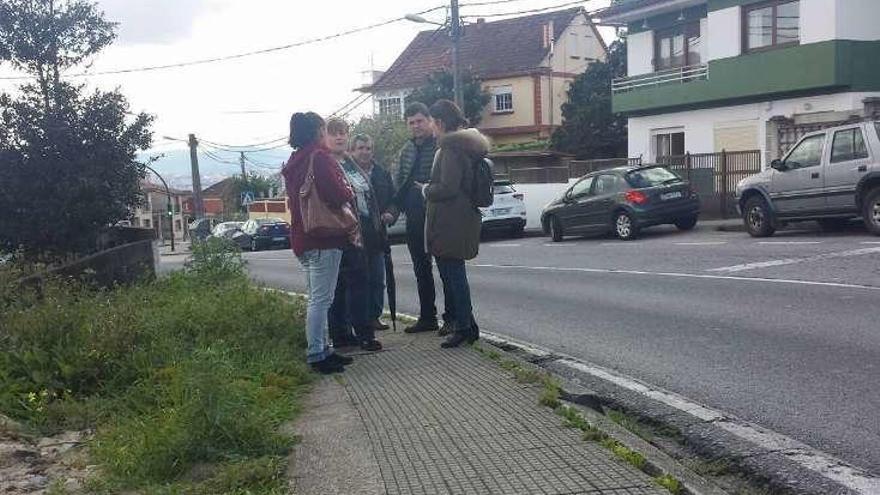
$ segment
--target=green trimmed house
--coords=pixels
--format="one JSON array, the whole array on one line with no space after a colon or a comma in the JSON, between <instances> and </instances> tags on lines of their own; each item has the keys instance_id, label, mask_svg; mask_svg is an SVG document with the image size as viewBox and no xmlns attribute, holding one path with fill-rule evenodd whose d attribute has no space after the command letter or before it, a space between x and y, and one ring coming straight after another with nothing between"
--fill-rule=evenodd
<instances>
[{"instance_id":1,"label":"green trimmed house","mask_svg":"<svg viewBox=\"0 0 880 495\"><path fill-rule=\"evenodd\" d=\"M761 150L766 163L784 153L804 133L856 119L879 116L880 110L880 0L618 0L598 16L603 23L627 27L628 75L613 82L613 109L628 116L629 129L628 144L630 156L652 161L675 155L726 151Z\"/></svg>"}]
</instances>

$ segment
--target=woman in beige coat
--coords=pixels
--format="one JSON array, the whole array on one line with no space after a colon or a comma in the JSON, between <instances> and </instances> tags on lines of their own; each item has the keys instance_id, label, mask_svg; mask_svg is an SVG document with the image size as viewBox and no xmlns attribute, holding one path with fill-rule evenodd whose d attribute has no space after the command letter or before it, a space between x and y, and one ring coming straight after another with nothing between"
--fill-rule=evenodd
<instances>
[{"instance_id":1,"label":"woman in beige coat","mask_svg":"<svg viewBox=\"0 0 880 495\"><path fill-rule=\"evenodd\" d=\"M450 100L438 100L430 109L438 142L438 150L435 156L430 182L423 190L427 202L426 217L426 242L428 252L435 257L446 295L453 298L454 318L456 331L443 343L441 347L456 347L465 342L471 343L478 339L479 331L473 315L471 296L464 262L476 257L479 249L481 225L481 212L473 203L469 193L474 180L474 165L487 154L490 146L488 139L475 129L461 129L467 123L462 111Z\"/></svg>"}]
</instances>

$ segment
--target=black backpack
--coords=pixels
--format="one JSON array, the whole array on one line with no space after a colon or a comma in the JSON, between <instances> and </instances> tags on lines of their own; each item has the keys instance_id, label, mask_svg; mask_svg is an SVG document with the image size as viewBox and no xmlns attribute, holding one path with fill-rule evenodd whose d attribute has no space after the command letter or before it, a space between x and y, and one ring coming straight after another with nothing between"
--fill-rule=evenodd
<instances>
[{"instance_id":1,"label":"black backpack","mask_svg":"<svg viewBox=\"0 0 880 495\"><path fill-rule=\"evenodd\" d=\"M473 167L474 173L470 194L471 201L475 207L482 208L491 206L494 201L494 193L493 186L494 182L493 167L493 162L487 158L483 157L476 160Z\"/></svg>"}]
</instances>

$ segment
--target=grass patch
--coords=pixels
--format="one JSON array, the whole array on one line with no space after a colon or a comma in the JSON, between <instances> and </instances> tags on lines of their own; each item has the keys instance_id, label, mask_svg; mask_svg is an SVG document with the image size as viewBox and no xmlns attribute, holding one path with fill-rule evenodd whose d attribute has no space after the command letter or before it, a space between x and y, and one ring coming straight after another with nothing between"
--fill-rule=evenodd
<instances>
[{"instance_id":1,"label":"grass patch","mask_svg":"<svg viewBox=\"0 0 880 495\"><path fill-rule=\"evenodd\" d=\"M647 433L638 420L623 412L611 409L606 411L606 416L615 423L643 439L649 439L651 435Z\"/></svg>"},{"instance_id":2,"label":"grass patch","mask_svg":"<svg viewBox=\"0 0 880 495\"><path fill-rule=\"evenodd\" d=\"M683 488L680 482L674 477L668 474L664 474L664 475L656 477L654 480L657 484L665 488L674 495L679 495L683 493Z\"/></svg>"},{"instance_id":3,"label":"grass patch","mask_svg":"<svg viewBox=\"0 0 880 495\"><path fill-rule=\"evenodd\" d=\"M283 494L284 457L293 440L277 433L280 425L295 415L299 396L311 377L303 358L305 339L301 322L302 304L279 294L252 287L244 274L242 258L219 243L194 246L194 262L184 271L153 281L107 291L96 291L69 281L51 281L44 289L42 297L0 301L4 314L0 341L0 412L43 434L70 429L96 429L96 434L88 449L101 474L90 481L89 490L99 494L135 490L145 493ZM189 478L198 466L211 466L197 481Z\"/></svg>"}]
</instances>

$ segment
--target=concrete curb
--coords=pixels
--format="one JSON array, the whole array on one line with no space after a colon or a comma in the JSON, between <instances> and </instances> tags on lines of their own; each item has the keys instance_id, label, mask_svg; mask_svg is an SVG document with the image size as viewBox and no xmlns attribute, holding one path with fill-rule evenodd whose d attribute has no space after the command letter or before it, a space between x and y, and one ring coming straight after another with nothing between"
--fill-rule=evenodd
<instances>
[{"instance_id":1,"label":"concrete curb","mask_svg":"<svg viewBox=\"0 0 880 495\"><path fill-rule=\"evenodd\" d=\"M560 400L564 405L575 408L590 424L594 425L604 434L645 458L646 464L643 470L651 476L671 475L682 484L683 494L696 495L723 495L728 494L718 486L682 465L672 457L628 430L610 420L602 411L602 398L594 391L587 389L568 379L555 375L561 385ZM481 341L497 348L499 353L506 357L546 371L541 364L553 356L542 352L524 353L522 348L512 348L509 340L490 333L481 332Z\"/></svg>"},{"instance_id":2,"label":"concrete curb","mask_svg":"<svg viewBox=\"0 0 880 495\"><path fill-rule=\"evenodd\" d=\"M560 380L563 390L562 398L582 405L600 417L603 407L625 411L649 423L671 428L680 433L688 450L707 461L725 460L753 482L779 492L809 495L880 494L880 478L799 442L734 417L691 402L675 394L635 381L625 386L613 372L587 372L598 369L586 363L498 335L483 332L483 341L549 372ZM641 440L636 436L631 448L651 457L650 461L662 469L665 454L645 442L650 448L638 444ZM691 493L720 493L701 491L700 478L690 479L684 472L679 479ZM612 429L604 424L600 427L614 437ZM679 477L678 473L668 468L664 471ZM616 438L629 447L626 438Z\"/></svg>"}]
</instances>

